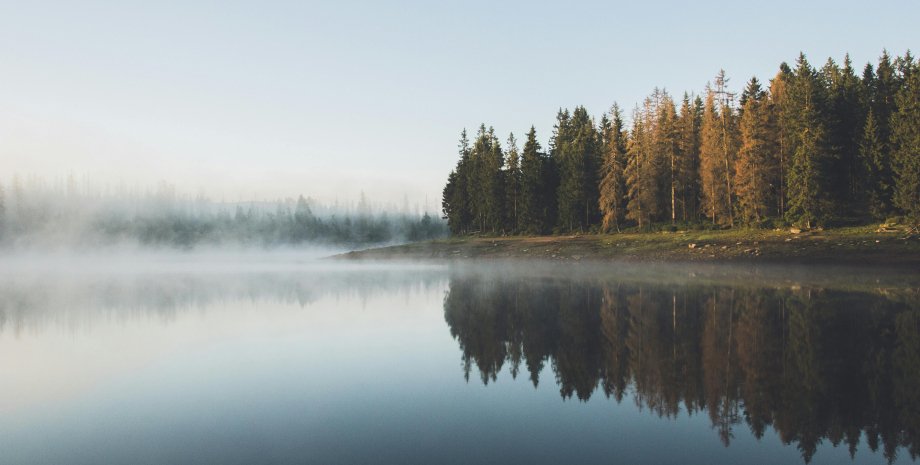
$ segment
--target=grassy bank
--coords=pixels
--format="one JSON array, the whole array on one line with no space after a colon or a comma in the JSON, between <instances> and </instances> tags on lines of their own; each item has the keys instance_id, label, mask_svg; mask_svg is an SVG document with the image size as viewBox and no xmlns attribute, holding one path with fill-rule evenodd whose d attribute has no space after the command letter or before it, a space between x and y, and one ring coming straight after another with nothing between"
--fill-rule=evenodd
<instances>
[{"instance_id":1,"label":"grassy bank","mask_svg":"<svg viewBox=\"0 0 920 465\"><path fill-rule=\"evenodd\" d=\"M592 260L610 260L666 262L722 262L811 263L914 267L920 270L920 236L904 227L866 226L812 231L782 230L762 230L690 231L596 235L488 237L465 237L356 251L338 256L345 259L532 259L569 261Z\"/></svg>"}]
</instances>

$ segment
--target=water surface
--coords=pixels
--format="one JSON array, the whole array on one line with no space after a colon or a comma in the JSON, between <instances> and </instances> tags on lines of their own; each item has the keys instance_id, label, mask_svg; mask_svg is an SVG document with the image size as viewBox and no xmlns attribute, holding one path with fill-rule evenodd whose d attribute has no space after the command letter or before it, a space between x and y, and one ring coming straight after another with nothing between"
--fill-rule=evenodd
<instances>
[{"instance_id":1,"label":"water surface","mask_svg":"<svg viewBox=\"0 0 920 465\"><path fill-rule=\"evenodd\" d=\"M0 463L514 463L911 463L920 449L920 280L916 274L823 269L503 264L453 266L425 265L346 265L315 262L191 266L188 260L171 265L33 267L0 270Z\"/></svg>"}]
</instances>

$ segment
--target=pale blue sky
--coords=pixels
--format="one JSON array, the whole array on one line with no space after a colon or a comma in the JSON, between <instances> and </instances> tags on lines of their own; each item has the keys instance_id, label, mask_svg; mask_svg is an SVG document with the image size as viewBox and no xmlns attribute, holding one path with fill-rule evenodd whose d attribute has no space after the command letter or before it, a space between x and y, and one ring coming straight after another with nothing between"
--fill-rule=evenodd
<instances>
[{"instance_id":1,"label":"pale blue sky","mask_svg":"<svg viewBox=\"0 0 920 465\"><path fill-rule=\"evenodd\" d=\"M412 201L436 206L444 179L455 162L457 138L462 127L474 130L481 121L494 126L504 139L510 130L521 136L533 123L545 145L557 108L584 104L595 117L616 101L629 110L657 85L679 96L684 90L699 91L723 67L737 91L752 74L767 81L782 61L793 61L801 49L818 65L831 56L840 61L847 50L859 68L886 48L895 55L920 44L920 2L677 2L415 2L49 1L0 1L0 171L3 184L11 172L52 177L72 172L97 181L151 184L164 179L189 192L203 191L218 199L234 200L308 194L322 199L355 198L362 189L374 200L401 202L404 194Z\"/></svg>"}]
</instances>

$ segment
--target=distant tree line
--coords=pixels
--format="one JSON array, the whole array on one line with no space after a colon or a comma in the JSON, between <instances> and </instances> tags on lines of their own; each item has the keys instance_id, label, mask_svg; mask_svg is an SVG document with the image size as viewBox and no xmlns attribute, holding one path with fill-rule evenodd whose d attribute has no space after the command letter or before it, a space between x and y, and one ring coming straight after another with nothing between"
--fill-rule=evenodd
<instances>
[{"instance_id":1,"label":"distant tree line","mask_svg":"<svg viewBox=\"0 0 920 465\"><path fill-rule=\"evenodd\" d=\"M784 62L766 88L755 76L749 80L740 96L728 91L726 74L722 70L701 96L683 95L679 102L659 88L633 110L629 129L618 105L595 121L583 106L559 111L547 151L543 151L532 126L520 151L513 133L502 148L494 130L482 124L472 141L465 130L460 134L459 159L443 190L442 209L453 234L542 234L558 232L618 231L626 226L646 230L663 226L729 227L798 225L804 227L866 222L900 215L920 222L920 71L910 52L894 58L883 52L876 67L867 63L860 77L847 56L841 66L830 59L818 70L801 53L792 68Z\"/></svg>"},{"instance_id":2,"label":"distant tree line","mask_svg":"<svg viewBox=\"0 0 920 465\"><path fill-rule=\"evenodd\" d=\"M444 221L427 213L413 213L371 209L364 197L354 209L323 206L303 197L269 202L226 204L216 203L203 198L183 198L170 189L150 194L87 194L74 192L73 187L64 190L42 189L40 183L30 189L16 175L9 195L0 184L0 245L13 246L42 245L101 245L121 243L184 248L207 245L278 246L312 244L350 247L432 239L445 236L448 232ZM322 214L313 213L318 207Z\"/></svg>"}]
</instances>

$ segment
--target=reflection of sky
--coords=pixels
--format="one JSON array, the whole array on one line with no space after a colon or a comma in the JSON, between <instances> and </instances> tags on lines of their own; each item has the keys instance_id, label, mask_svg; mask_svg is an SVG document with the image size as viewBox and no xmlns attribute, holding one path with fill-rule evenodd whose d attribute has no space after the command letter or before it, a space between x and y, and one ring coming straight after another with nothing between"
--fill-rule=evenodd
<instances>
[{"instance_id":1,"label":"reflection of sky","mask_svg":"<svg viewBox=\"0 0 920 465\"><path fill-rule=\"evenodd\" d=\"M118 307L94 313L76 304L47 312L88 311L78 331L67 325L34 325L30 331L0 333L0 449L8 463L332 463L584 463L615 460L624 463L692 463L692 457L707 457L713 463L798 463L801 459L795 447L782 447L772 430L758 443L740 426L730 448L723 448L705 412L664 421L648 411L638 411L631 396L619 404L598 394L586 403L561 399L550 368L545 368L536 390L524 376L513 382L506 367L495 382L484 387L475 377L464 383L459 350L445 323L442 305L448 281L435 269L418 275L400 269L401 280L379 270L339 287L332 283L355 277L350 273L332 274L337 278L320 282L314 299L305 304L284 297L285 274L261 280L254 293L238 292L243 281L234 276L209 277L204 297L179 301L170 319L142 312L118 319ZM849 461L845 448L822 448L813 463ZM112 291L102 280L89 287ZM138 289L115 280L114 288ZM153 280L150 287L175 282ZM374 293L349 290L375 288ZM312 282L302 277L289 282ZM872 457L862 454L855 463Z\"/></svg>"},{"instance_id":2,"label":"reflection of sky","mask_svg":"<svg viewBox=\"0 0 920 465\"><path fill-rule=\"evenodd\" d=\"M95 279L63 283L28 284L31 291L46 294L36 307L14 314L17 304L5 296L7 313L4 331L0 331L0 365L4 381L0 386L0 413L6 413L19 407L72 396L119 376L139 372L153 365L220 347L257 341L294 339L302 342L298 350L310 354L324 353L337 345L336 353L347 354L349 345L385 343L391 334L418 332L423 325L443 324L437 313L425 313L418 306L426 304L440 306L439 289L407 288L404 281L387 281L385 274L370 276L346 273L355 289L328 285L328 278L318 283L309 279L322 279L311 274L287 281L276 275L250 277L250 289L236 288L247 276L211 277L189 286L181 286L182 275L175 279L141 275L138 280L115 278L111 281ZM366 292L390 282L390 289L369 301ZM160 301L172 291L179 298ZM145 294L152 302L138 302ZM131 291L144 294L139 297L128 295ZM138 310L140 304L149 304L150 308ZM221 291L228 292L228 296L214 295ZM376 277L379 281L376 286L370 283ZM110 308L90 308L93 304ZM231 285L220 285L223 278Z\"/></svg>"}]
</instances>

